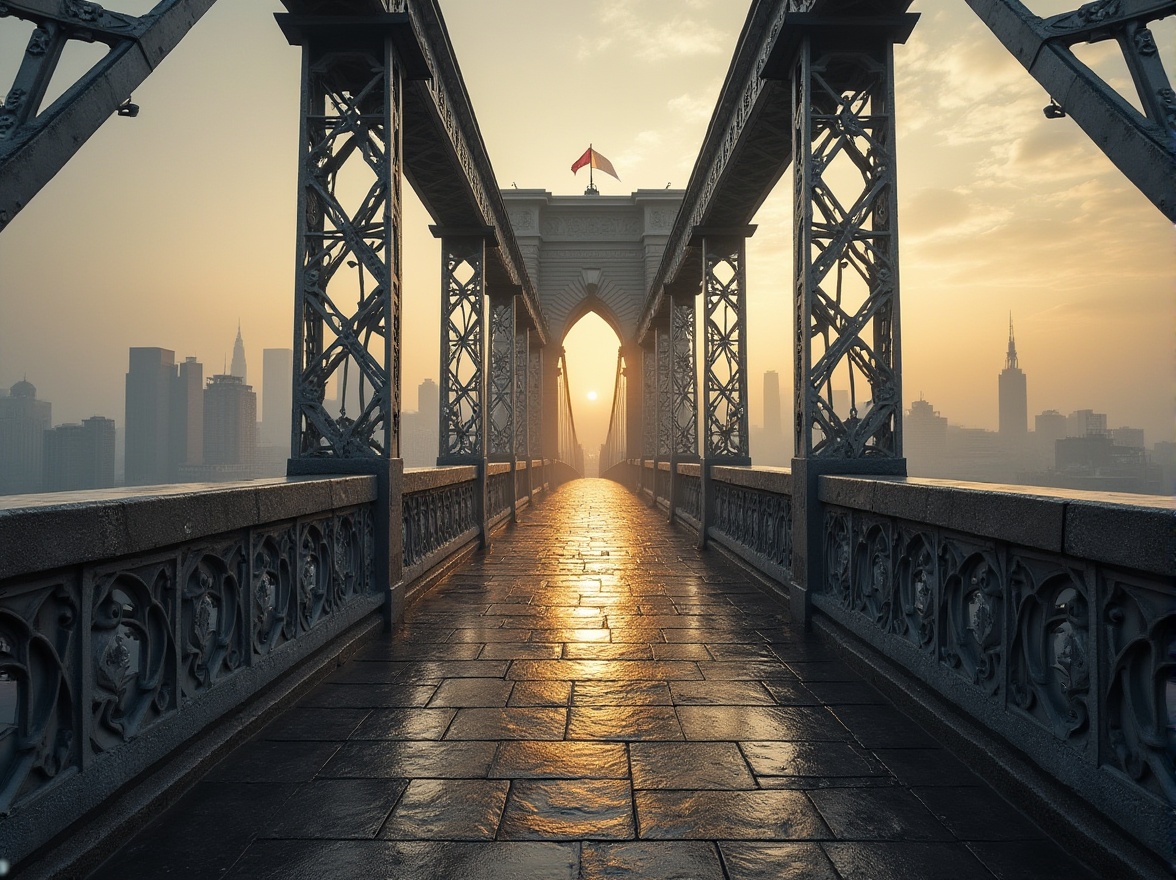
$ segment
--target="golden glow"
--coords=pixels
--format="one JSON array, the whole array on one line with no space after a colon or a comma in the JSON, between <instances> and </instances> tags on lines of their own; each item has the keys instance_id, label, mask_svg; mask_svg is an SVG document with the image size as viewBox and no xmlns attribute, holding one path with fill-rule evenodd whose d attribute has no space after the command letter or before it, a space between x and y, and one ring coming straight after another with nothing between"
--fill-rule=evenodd
<instances>
[{"instance_id":1,"label":"golden glow","mask_svg":"<svg viewBox=\"0 0 1176 880\"><path fill-rule=\"evenodd\" d=\"M588 400L594 402L598 399L598 395L596 391L591 390L587 392L586 396Z\"/></svg>"}]
</instances>

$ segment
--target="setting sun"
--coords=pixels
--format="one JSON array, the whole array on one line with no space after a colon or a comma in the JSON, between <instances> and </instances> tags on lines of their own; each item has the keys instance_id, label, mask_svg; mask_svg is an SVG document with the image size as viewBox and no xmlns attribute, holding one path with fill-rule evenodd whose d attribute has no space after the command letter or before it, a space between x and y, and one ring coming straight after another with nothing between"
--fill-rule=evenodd
<instances>
[{"instance_id":1,"label":"setting sun","mask_svg":"<svg viewBox=\"0 0 1176 880\"><path fill-rule=\"evenodd\" d=\"M588 391L586 396L589 401L595 401L598 399L598 395L595 390Z\"/></svg>"}]
</instances>

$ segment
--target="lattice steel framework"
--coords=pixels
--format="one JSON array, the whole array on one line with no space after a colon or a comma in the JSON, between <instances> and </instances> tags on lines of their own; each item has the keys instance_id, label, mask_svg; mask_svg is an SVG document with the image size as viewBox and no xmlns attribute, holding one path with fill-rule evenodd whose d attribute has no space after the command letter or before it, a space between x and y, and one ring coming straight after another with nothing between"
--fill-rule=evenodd
<instances>
[{"instance_id":1,"label":"lattice steel framework","mask_svg":"<svg viewBox=\"0 0 1176 880\"><path fill-rule=\"evenodd\" d=\"M801 43L793 76L795 235L795 423L797 456L822 459L902 458L897 215L892 42L880 35L874 50L816 52L808 38ZM848 392L848 406L838 413L834 408L834 389Z\"/></svg>"},{"instance_id":2,"label":"lattice steel framework","mask_svg":"<svg viewBox=\"0 0 1176 880\"><path fill-rule=\"evenodd\" d=\"M746 332L746 234L738 236L722 235L705 235L703 239L703 294L705 298L704 370L705 405L704 456L708 461L750 465L747 399Z\"/></svg>"},{"instance_id":3,"label":"lattice steel framework","mask_svg":"<svg viewBox=\"0 0 1176 880\"><path fill-rule=\"evenodd\" d=\"M643 422L642 457L648 459L655 458L657 447L657 373L656 352L654 347L641 347L642 377L642 418Z\"/></svg>"},{"instance_id":4,"label":"lattice steel framework","mask_svg":"<svg viewBox=\"0 0 1176 880\"><path fill-rule=\"evenodd\" d=\"M1071 11L1041 19L1016 0L967 0L969 5L1054 100L1046 111L1050 117L1070 116L1125 175L1171 220L1176 221L1176 97L1149 23L1176 13L1176 0L1096 0ZM1100 42L1114 39L1119 45L1142 109L1142 113L1076 57L1071 47L1080 42Z\"/></svg>"},{"instance_id":5,"label":"lattice steel framework","mask_svg":"<svg viewBox=\"0 0 1176 880\"><path fill-rule=\"evenodd\" d=\"M516 457L526 460L529 456L529 438L531 399L529 392L529 338L530 330L524 327L516 332L515 341L514 373L515 389L515 438L514 449Z\"/></svg>"},{"instance_id":6,"label":"lattice steel framework","mask_svg":"<svg viewBox=\"0 0 1176 880\"><path fill-rule=\"evenodd\" d=\"M656 395L657 431L657 459L662 460L669 460L673 444L673 414L672 363L673 355L669 325L665 324L656 328L656 351L657 391Z\"/></svg>"},{"instance_id":7,"label":"lattice steel framework","mask_svg":"<svg viewBox=\"0 0 1176 880\"><path fill-rule=\"evenodd\" d=\"M542 402L543 350L539 342L538 335L534 330L529 330L528 383L528 423L529 427L528 452L532 458L543 458L542 439L543 422L542 417L543 409Z\"/></svg>"},{"instance_id":8,"label":"lattice steel framework","mask_svg":"<svg viewBox=\"0 0 1176 880\"><path fill-rule=\"evenodd\" d=\"M515 359L516 298L512 295L505 297L492 297L490 301L491 317L489 396L489 456L500 459L513 457L515 446Z\"/></svg>"},{"instance_id":9,"label":"lattice steel framework","mask_svg":"<svg viewBox=\"0 0 1176 880\"><path fill-rule=\"evenodd\" d=\"M696 458L698 454L698 408L695 360L695 297L691 295L685 298L673 299L671 307L671 337L672 359L671 369L672 395L672 450L676 460Z\"/></svg>"},{"instance_id":10,"label":"lattice steel framework","mask_svg":"<svg viewBox=\"0 0 1176 880\"><path fill-rule=\"evenodd\" d=\"M372 40L362 50L322 52L312 37L303 50L301 156L299 176L299 263L296 295L294 415L292 453L295 458L399 457L402 110L403 74L390 38ZM340 411L334 416L323 404L329 384L337 389Z\"/></svg>"},{"instance_id":11,"label":"lattice steel framework","mask_svg":"<svg viewBox=\"0 0 1176 880\"><path fill-rule=\"evenodd\" d=\"M485 239L481 237L442 236L442 348L440 402L439 465L481 462L485 448L484 403L486 395L486 374L484 368Z\"/></svg>"}]
</instances>

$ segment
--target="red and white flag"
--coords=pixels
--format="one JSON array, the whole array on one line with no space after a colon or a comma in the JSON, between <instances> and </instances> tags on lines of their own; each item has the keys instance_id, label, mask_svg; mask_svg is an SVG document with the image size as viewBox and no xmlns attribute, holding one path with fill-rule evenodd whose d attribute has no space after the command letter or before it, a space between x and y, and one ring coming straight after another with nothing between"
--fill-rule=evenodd
<instances>
[{"instance_id":1,"label":"red and white flag","mask_svg":"<svg viewBox=\"0 0 1176 880\"><path fill-rule=\"evenodd\" d=\"M581 157L574 162L571 167L571 171L575 174L581 167L590 166L590 168L600 170L612 176L618 180L620 179L611 162L605 157L596 151L590 146Z\"/></svg>"}]
</instances>

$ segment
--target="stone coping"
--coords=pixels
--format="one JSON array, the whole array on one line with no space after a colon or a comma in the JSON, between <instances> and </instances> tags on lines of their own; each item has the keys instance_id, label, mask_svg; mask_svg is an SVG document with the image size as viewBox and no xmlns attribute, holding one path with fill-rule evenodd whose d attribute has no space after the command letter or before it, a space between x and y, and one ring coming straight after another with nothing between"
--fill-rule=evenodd
<instances>
[{"instance_id":1,"label":"stone coping","mask_svg":"<svg viewBox=\"0 0 1176 880\"><path fill-rule=\"evenodd\" d=\"M409 495L447 486L474 481L477 477L477 469L474 465L467 466L450 466L442 467L405 469L404 474L403 493Z\"/></svg>"},{"instance_id":2,"label":"stone coping","mask_svg":"<svg viewBox=\"0 0 1176 880\"><path fill-rule=\"evenodd\" d=\"M754 467L713 466L711 470L711 476L713 480L771 493L791 496L792 492L792 476L790 470L779 468Z\"/></svg>"},{"instance_id":3,"label":"stone coping","mask_svg":"<svg viewBox=\"0 0 1176 880\"><path fill-rule=\"evenodd\" d=\"M821 476L817 495L823 503L886 515L1061 554L1171 576L1176 574L1176 500L1163 496L1048 489L1032 487L910 478Z\"/></svg>"},{"instance_id":4,"label":"stone coping","mask_svg":"<svg viewBox=\"0 0 1176 880\"><path fill-rule=\"evenodd\" d=\"M378 498L376 476L314 477L281 478L220 484L189 484L5 497L0 504L0 579L67 566L130 555L235 530L373 502Z\"/></svg>"}]
</instances>

